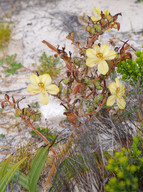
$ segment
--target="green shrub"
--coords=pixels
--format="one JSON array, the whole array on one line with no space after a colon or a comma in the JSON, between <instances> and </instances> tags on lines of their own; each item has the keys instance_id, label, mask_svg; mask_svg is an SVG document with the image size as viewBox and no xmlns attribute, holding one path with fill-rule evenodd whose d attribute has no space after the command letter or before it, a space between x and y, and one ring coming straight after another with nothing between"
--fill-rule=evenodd
<instances>
[{"instance_id":1,"label":"green shrub","mask_svg":"<svg viewBox=\"0 0 143 192\"><path fill-rule=\"evenodd\" d=\"M120 61L117 67L117 72L121 74L123 80L127 80L128 81L130 85L135 86L139 80L140 85L138 86L143 87L143 74L142 76L143 72L143 52L139 51L137 51L136 53L135 51L136 57L137 55L136 61L131 60L133 59L129 59L122 61Z\"/></svg>"},{"instance_id":2,"label":"green shrub","mask_svg":"<svg viewBox=\"0 0 143 192\"><path fill-rule=\"evenodd\" d=\"M119 152L115 152L115 154L113 158L108 161L107 169L112 173L112 176L109 181L105 188L105 192L137 192L139 189L140 186L143 191L142 185L140 182L143 178L143 161L142 152L140 149L140 141L138 137L134 137L133 139L133 143L131 149L128 150L124 148Z\"/></svg>"},{"instance_id":3,"label":"green shrub","mask_svg":"<svg viewBox=\"0 0 143 192\"><path fill-rule=\"evenodd\" d=\"M53 77L53 76L57 76L61 70L62 68L62 66L60 62L60 58L58 57L50 56L48 57L45 52L44 52L40 58L41 65L38 67L38 72L40 75L48 73L46 74L48 74Z\"/></svg>"},{"instance_id":4,"label":"green shrub","mask_svg":"<svg viewBox=\"0 0 143 192\"><path fill-rule=\"evenodd\" d=\"M5 58L6 59L1 59L0 62L0 66L2 66L2 69L3 67L5 74L6 72L6 76L9 76L10 74L15 75L13 74L17 73L18 69L22 68L22 64L21 63L16 61L16 59L17 55L15 53L14 55L10 55Z\"/></svg>"},{"instance_id":5,"label":"green shrub","mask_svg":"<svg viewBox=\"0 0 143 192\"><path fill-rule=\"evenodd\" d=\"M12 30L10 25L10 21L6 20L8 19L4 17L4 18L1 19L0 17L1 21L0 22L0 50L1 50L6 47L7 47L8 44L10 40L11 36L11 34Z\"/></svg>"}]
</instances>

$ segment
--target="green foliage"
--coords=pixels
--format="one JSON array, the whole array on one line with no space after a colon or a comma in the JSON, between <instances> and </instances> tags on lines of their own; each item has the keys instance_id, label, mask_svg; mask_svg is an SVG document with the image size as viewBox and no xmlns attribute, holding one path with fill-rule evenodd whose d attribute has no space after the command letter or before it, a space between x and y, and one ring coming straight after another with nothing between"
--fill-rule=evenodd
<instances>
[{"instance_id":1,"label":"green foliage","mask_svg":"<svg viewBox=\"0 0 143 192\"><path fill-rule=\"evenodd\" d=\"M48 73L46 74L49 74L51 76L57 76L61 70L62 68L62 64L60 62L60 58L58 57L50 56L48 57L45 52L44 52L41 57L40 60L41 64L42 65L38 66L38 72L40 75Z\"/></svg>"},{"instance_id":2,"label":"green foliage","mask_svg":"<svg viewBox=\"0 0 143 192\"><path fill-rule=\"evenodd\" d=\"M113 173L113 175L109 181L105 188L105 192L129 192L134 192L138 191L140 180L143 179L143 161L142 152L140 149L140 141L138 137L134 137L133 139L133 143L131 149L128 150L124 148L119 152L115 152L113 159L109 159L107 167L108 170Z\"/></svg>"},{"instance_id":3,"label":"green foliage","mask_svg":"<svg viewBox=\"0 0 143 192\"><path fill-rule=\"evenodd\" d=\"M12 181L19 184L20 186L29 191L28 178L27 176L20 171L18 171L20 170L16 171L15 175L13 176Z\"/></svg>"},{"instance_id":4,"label":"green foliage","mask_svg":"<svg viewBox=\"0 0 143 192\"><path fill-rule=\"evenodd\" d=\"M33 103L31 105L32 108L39 108L39 103L37 102Z\"/></svg>"},{"instance_id":5,"label":"green foliage","mask_svg":"<svg viewBox=\"0 0 143 192\"><path fill-rule=\"evenodd\" d=\"M16 59L16 54L14 55L7 56L7 58L0 60L0 64L4 70L5 73L7 73L6 77L7 76L11 75L10 74L14 75L13 74L17 73L18 69L22 68L22 64L17 62Z\"/></svg>"},{"instance_id":6,"label":"green foliage","mask_svg":"<svg viewBox=\"0 0 143 192\"><path fill-rule=\"evenodd\" d=\"M117 72L121 74L123 80L127 80L130 84L130 85L135 86L137 83L139 79L139 81L140 85L138 86L143 87L143 74L142 76L143 72L143 52L139 51L137 51L136 53L135 51L136 57L137 55L136 61L131 60L133 59L129 59L122 61L120 61L117 67Z\"/></svg>"},{"instance_id":7,"label":"green foliage","mask_svg":"<svg viewBox=\"0 0 143 192\"><path fill-rule=\"evenodd\" d=\"M1 192L5 192L7 186L11 181L16 172L21 164L24 162L27 157L25 157L21 160L15 164L9 169L8 170L9 163L10 165L10 160L12 156L12 154L5 162L1 162L0 165L0 176L1 174L0 183L0 190Z\"/></svg>"},{"instance_id":8,"label":"green foliage","mask_svg":"<svg viewBox=\"0 0 143 192\"><path fill-rule=\"evenodd\" d=\"M24 188L24 189L29 190L28 181L28 177L24 174L18 170L17 170L13 176L12 179L13 182L17 183ZM0 162L0 174L3 175L5 175L6 172L11 169L14 165L15 164L10 162L11 156L5 161ZM2 178L2 177L1 175L1 177L0 182ZM2 174L1 173L2 170Z\"/></svg>"},{"instance_id":9,"label":"green foliage","mask_svg":"<svg viewBox=\"0 0 143 192\"><path fill-rule=\"evenodd\" d=\"M5 49L3 48L7 47L8 44L11 37L11 32L12 32L11 28L10 23L7 19L6 21L6 18L2 18L2 20L0 22L0 50Z\"/></svg>"},{"instance_id":10,"label":"green foliage","mask_svg":"<svg viewBox=\"0 0 143 192\"><path fill-rule=\"evenodd\" d=\"M5 138L5 134L0 134L0 136L1 138Z\"/></svg>"},{"instance_id":11,"label":"green foliage","mask_svg":"<svg viewBox=\"0 0 143 192\"><path fill-rule=\"evenodd\" d=\"M55 140L56 136L57 135L49 130L51 129L38 127L37 130L45 136L49 142L53 142L51 141ZM31 131L32 134L36 135L38 134L33 131Z\"/></svg>"},{"instance_id":12,"label":"green foliage","mask_svg":"<svg viewBox=\"0 0 143 192\"><path fill-rule=\"evenodd\" d=\"M13 154L12 162L16 163L16 162L20 161L23 157L28 156L28 158L22 163L24 164L21 164L19 168L20 168L20 170L24 172L26 174L28 174L30 169L31 160L32 160L35 154L33 148L32 144L28 143L29 144L23 144L19 146L16 150L14 156Z\"/></svg>"},{"instance_id":13,"label":"green foliage","mask_svg":"<svg viewBox=\"0 0 143 192\"><path fill-rule=\"evenodd\" d=\"M36 192L37 184L41 173L45 164L49 150L49 145L45 147L41 147L36 155L36 157L32 160L31 164L31 168L29 174L29 192Z\"/></svg>"},{"instance_id":14,"label":"green foliage","mask_svg":"<svg viewBox=\"0 0 143 192\"><path fill-rule=\"evenodd\" d=\"M5 161L1 162L0 163L0 191L3 192L4 192L7 186L11 181L16 182L24 188L30 192L38 192L37 185L39 178L45 164L49 150L49 144L48 146L40 148L37 153L33 160L31 162L31 166L28 177L25 175L20 171L18 169L22 163L26 160L27 157L22 158L22 160L21 160L16 163L15 164L10 162L12 155ZM22 154L21 154L22 156L24 155Z\"/></svg>"},{"instance_id":15,"label":"green foliage","mask_svg":"<svg viewBox=\"0 0 143 192\"><path fill-rule=\"evenodd\" d=\"M137 0L137 3L143 2L143 0Z\"/></svg>"}]
</instances>

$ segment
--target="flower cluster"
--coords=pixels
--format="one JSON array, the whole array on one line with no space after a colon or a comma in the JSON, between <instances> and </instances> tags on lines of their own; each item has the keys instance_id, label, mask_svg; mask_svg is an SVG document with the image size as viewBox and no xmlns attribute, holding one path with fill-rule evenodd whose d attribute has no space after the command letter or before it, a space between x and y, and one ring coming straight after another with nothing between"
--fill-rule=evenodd
<instances>
[{"instance_id":1,"label":"flower cluster","mask_svg":"<svg viewBox=\"0 0 143 192\"><path fill-rule=\"evenodd\" d=\"M105 31L111 28L113 28L114 24L118 24L116 21L118 14L116 16L112 16L108 10L101 11L95 7L94 8L96 15L89 18L88 27L92 29L94 28L100 27L100 31L96 29L96 31L93 35L89 29L89 39L86 41L91 43L87 43L86 48L79 44L78 45L80 55L85 57L72 57L72 53L69 58L67 52L66 54L65 48L60 49L55 47L49 43L45 41L43 41L49 48L56 52L56 55L61 57L66 63L66 66L68 70L67 78L60 81L59 85L60 89L55 85L51 83L51 78L49 74L46 74L38 76L32 73L30 79L31 83L32 84L28 85L27 91L33 94L39 94L39 101L43 104L47 105L49 101L48 93L55 95L59 92L58 98L62 100L62 97L65 97L68 104L71 100L74 104L78 101L82 103L81 98L78 98L78 94L85 95L85 98L89 98L89 101L84 101L87 108L86 108L88 113L92 113L97 112L96 110L98 105L103 105L112 106L117 100L117 104L120 109L124 109L126 104L123 98L125 90L125 86L116 78L115 82L111 83L109 86L109 90L111 94L107 100L107 104L104 100L103 95L105 89L107 93L106 95L109 93L105 84L104 80L107 80L110 74L115 68L119 62L120 55L115 51L109 48L108 44L95 44L95 40ZM77 46L74 40L74 35L70 34L67 38L71 40L74 45ZM93 66L95 70L92 70L94 74L90 73L87 67L92 68ZM98 79L96 71L98 71L101 75ZM72 101L73 98L71 94L75 95L75 101ZM74 107L79 108L75 104ZM114 63L116 64L114 67Z\"/></svg>"}]
</instances>

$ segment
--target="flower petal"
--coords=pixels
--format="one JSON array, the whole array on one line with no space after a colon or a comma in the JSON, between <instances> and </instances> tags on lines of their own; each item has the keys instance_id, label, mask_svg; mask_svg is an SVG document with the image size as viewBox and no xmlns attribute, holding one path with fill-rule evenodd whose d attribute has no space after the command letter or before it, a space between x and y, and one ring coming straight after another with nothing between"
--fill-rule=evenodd
<instances>
[{"instance_id":1,"label":"flower petal","mask_svg":"<svg viewBox=\"0 0 143 192\"><path fill-rule=\"evenodd\" d=\"M31 84L29 84L27 88L27 91L31 93L32 94L36 94L41 92L41 88L38 87L38 86Z\"/></svg>"},{"instance_id":2,"label":"flower petal","mask_svg":"<svg viewBox=\"0 0 143 192\"><path fill-rule=\"evenodd\" d=\"M108 65L106 61L102 60L98 65L98 70L101 74L105 75L109 70L109 69Z\"/></svg>"},{"instance_id":3,"label":"flower petal","mask_svg":"<svg viewBox=\"0 0 143 192\"><path fill-rule=\"evenodd\" d=\"M94 47L95 52L96 50L96 54L99 53L100 48L98 44L95 44Z\"/></svg>"},{"instance_id":4,"label":"flower petal","mask_svg":"<svg viewBox=\"0 0 143 192\"><path fill-rule=\"evenodd\" d=\"M46 89L48 93L55 95L59 92L59 89L57 85L52 84L48 86L47 85Z\"/></svg>"},{"instance_id":5,"label":"flower petal","mask_svg":"<svg viewBox=\"0 0 143 192\"><path fill-rule=\"evenodd\" d=\"M115 102L116 96L114 95L112 95L108 97L106 104L108 106L112 106Z\"/></svg>"},{"instance_id":6,"label":"flower petal","mask_svg":"<svg viewBox=\"0 0 143 192\"><path fill-rule=\"evenodd\" d=\"M120 91L119 89L118 95L120 96L123 96L125 92L125 85L121 83L119 79L117 78L115 78L116 84L118 88L119 86Z\"/></svg>"},{"instance_id":7,"label":"flower petal","mask_svg":"<svg viewBox=\"0 0 143 192\"><path fill-rule=\"evenodd\" d=\"M118 96L117 100L117 104L120 109L124 109L126 105L126 104L125 100L121 97L120 99Z\"/></svg>"},{"instance_id":8,"label":"flower petal","mask_svg":"<svg viewBox=\"0 0 143 192\"><path fill-rule=\"evenodd\" d=\"M40 75L39 77L39 81L43 83L44 85L44 87L50 85L52 80L51 79L50 75L48 74L43 74L45 75Z\"/></svg>"},{"instance_id":9,"label":"flower petal","mask_svg":"<svg viewBox=\"0 0 143 192\"><path fill-rule=\"evenodd\" d=\"M49 102L49 98L48 93L44 91L45 92L41 92L39 96L39 99L40 103L45 104L43 105L47 105Z\"/></svg>"},{"instance_id":10,"label":"flower petal","mask_svg":"<svg viewBox=\"0 0 143 192\"><path fill-rule=\"evenodd\" d=\"M99 59L93 58L87 58L86 60L86 64L88 67L92 67L96 66L99 62Z\"/></svg>"},{"instance_id":11,"label":"flower petal","mask_svg":"<svg viewBox=\"0 0 143 192\"><path fill-rule=\"evenodd\" d=\"M106 9L104 9L103 12L106 18L109 14L109 11Z\"/></svg>"},{"instance_id":12,"label":"flower petal","mask_svg":"<svg viewBox=\"0 0 143 192\"><path fill-rule=\"evenodd\" d=\"M123 96L125 92L125 85L123 84L121 84L120 90L118 94L121 96Z\"/></svg>"},{"instance_id":13,"label":"flower petal","mask_svg":"<svg viewBox=\"0 0 143 192\"><path fill-rule=\"evenodd\" d=\"M30 79L31 84L36 85L38 85L39 81L39 77L37 75L33 74L31 74Z\"/></svg>"},{"instance_id":14,"label":"flower petal","mask_svg":"<svg viewBox=\"0 0 143 192\"><path fill-rule=\"evenodd\" d=\"M115 78L116 83L117 87L121 88L119 87L121 87L121 83L119 79L117 78Z\"/></svg>"},{"instance_id":15,"label":"flower petal","mask_svg":"<svg viewBox=\"0 0 143 192\"><path fill-rule=\"evenodd\" d=\"M87 57L91 58L95 58L97 53L96 50L90 48L86 50L86 53Z\"/></svg>"},{"instance_id":16,"label":"flower petal","mask_svg":"<svg viewBox=\"0 0 143 192\"><path fill-rule=\"evenodd\" d=\"M108 87L108 88L113 96L114 95L116 94L117 86L115 82L111 82Z\"/></svg>"},{"instance_id":17,"label":"flower petal","mask_svg":"<svg viewBox=\"0 0 143 192\"><path fill-rule=\"evenodd\" d=\"M100 48L100 53L104 54L103 55L104 58L107 54L108 56L109 50L109 48L107 44L102 44Z\"/></svg>"},{"instance_id":18,"label":"flower petal","mask_svg":"<svg viewBox=\"0 0 143 192\"><path fill-rule=\"evenodd\" d=\"M95 7L94 6L94 10L97 15L101 15L101 12L99 8Z\"/></svg>"},{"instance_id":19,"label":"flower petal","mask_svg":"<svg viewBox=\"0 0 143 192\"><path fill-rule=\"evenodd\" d=\"M117 53L113 50L108 49L108 53L106 49L106 52L104 52L104 59L106 60L110 60L114 59L117 55Z\"/></svg>"}]
</instances>

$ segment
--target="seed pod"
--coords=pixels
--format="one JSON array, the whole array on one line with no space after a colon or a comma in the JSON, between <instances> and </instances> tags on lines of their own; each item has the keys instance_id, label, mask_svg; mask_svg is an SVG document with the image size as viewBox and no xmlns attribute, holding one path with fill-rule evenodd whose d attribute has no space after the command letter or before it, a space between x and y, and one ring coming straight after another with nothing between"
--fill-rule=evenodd
<instances>
[{"instance_id":1,"label":"seed pod","mask_svg":"<svg viewBox=\"0 0 143 192\"><path fill-rule=\"evenodd\" d=\"M99 102L99 98L97 97L95 97L94 102L96 104L100 103Z\"/></svg>"},{"instance_id":2,"label":"seed pod","mask_svg":"<svg viewBox=\"0 0 143 192\"><path fill-rule=\"evenodd\" d=\"M76 59L75 59L74 63L78 66L80 65L80 61Z\"/></svg>"},{"instance_id":3,"label":"seed pod","mask_svg":"<svg viewBox=\"0 0 143 192\"><path fill-rule=\"evenodd\" d=\"M35 120L35 115L34 114L30 116L30 119Z\"/></svg>"},{"instance_id":4,"label":"seed pod","mask_svg":"<svg viewBox=\"0 0 143 192\"><path fill-rule=\"evenodd\" d=\"M98 80L94 82L94 85L97 86L95 87L100 86L100 82Z\"/></svg>"},{"instance_id":5,"label":"seed pod","mask_svg":"<svg viewBox=\"0 0 143 192\"><path fill-rule=\"evenodd\" d=\"M91 85L92 83L92 81L90 79L86 78L85 77L85 82L87 85Z\"/></svg>"},{"instance_id":6,"label":"seed pod","mask_svg":"<svg viewBox=\"0 0 143 192\"><path fill-rule=\"evenodd\" d=\"M86 29L89 33L91 31L91 27L89 26L87 26Z\"/></svg>"},{"instance_id":7,"label":"seed pod","mask_svg":"<svg viewBox=\"0 0 143 192\"><path fill-rule=\"evenodd\" d=\"M29 111L27 111L26 116L29 117L31 116L31 112Z\"/></svg>"},{"instance_id":8,"label":"seed pod","mask_svg":"<svg viewBox=\"0 0 143 192\"><path fill-rule=\"evenodd\" d=\"M96 90L101 90L102 88L100 85L95 87L98 89Z\"/></svg>"},{"instance_id":9,"label":"seed pod","mask_svg":"<svg viewBox=\"0 0 143 192\"><path fill-rule=\"evenodd\" d=\"M16 110L15 115L15 117L20 117L22 113L21 110Z\"/></svg>"},{"instance_id":10,"label":"seed pod","mask_svg":"<svg viewBox=\"0 0 143 192\"><path fill-rule=\"evenodd\" d=\"M90 31L92 35L95 35L95 29L93 28L91 28L91 31Z\"/></svg>"},{"instance_id":11,"label":"seed pod","mask_svg":"<svg viewBox=\"0 0 143 192\"><path fill-rule=\"evenodd\" d=\"M100 95L99 98L100 101L104 100L103 99L103 95Z\"/></svg>"},{"instance_id":12,"label":"seed pod","mask_svg":"<svg viewBox=\"0 0 143 192\"><path fill-rule=\"evenodd\" d=\"M100 32L101 30L101 26L96 24L95 23L94 27L97 32Z\"/></svg>"},{"instance_id":13,"label":"seed pod","mask_svg":"<svg viewBox=\"0 0 143 192\"><path fill-rule=\"evenodd\" d=\"M66 86L70 81L70 78L66 78L68 79L64 79L63 82Z\"/></svg>"},{"instance_id":14,"label":"seed pod","mask_svg":"<svg viewBox=\"0 0 143 192\"><path fill-rule=\"evenodd\" d=\"M63 90L63 96L66 96L67 92L67 90Z\"/></svg>"},{"instance_id":15,"label":"seed pod","mask_svg":"<svg viewBox=\"0 0 143 192\"><path fill-rule=\"evenodd\" d=\"M111 15L107 15L107 17L106 17L109 22L113 22L113 19Z\"/></svg>"},{"instance_id":16,"label":"seed pod","mask_svg":"<svg viewBox=\"0 0 143 192\"><path fill-rule=\"evenodd\" d=\"M88 109L88 113L92 112L94 110L94 106L90 106Z\"/></svg>"}]
</instances>

